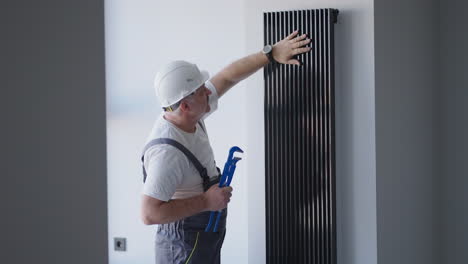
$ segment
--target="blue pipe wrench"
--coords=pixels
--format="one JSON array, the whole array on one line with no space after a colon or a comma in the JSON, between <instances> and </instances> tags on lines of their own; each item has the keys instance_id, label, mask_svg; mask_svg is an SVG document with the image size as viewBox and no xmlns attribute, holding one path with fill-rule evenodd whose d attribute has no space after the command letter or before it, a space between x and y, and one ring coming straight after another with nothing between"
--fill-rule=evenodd
<instances>
[{"instance_id":1,"label":"blue pipe wrench","mask_svg":"<svg viewBox=\"0 0 468 264\"><path fill-rule=\"evenodd\" d=\"M234 172L236 168L236 163L242 158L238 157L234 157L234 153L237 152L243 153L243 150L236 146L235 146L230 149L227 161L226 161L221 178L219 184L219 188L230 186L230 184L232 180ZM213 210L210 214L210 216L209 221L205 229L205 232L209 232L213 221L215 212ZM217 232L218 226L219 221L221 216L221 211L218 211L218 212L213 230L213 232Z\"/></svg>"}]
</instances>

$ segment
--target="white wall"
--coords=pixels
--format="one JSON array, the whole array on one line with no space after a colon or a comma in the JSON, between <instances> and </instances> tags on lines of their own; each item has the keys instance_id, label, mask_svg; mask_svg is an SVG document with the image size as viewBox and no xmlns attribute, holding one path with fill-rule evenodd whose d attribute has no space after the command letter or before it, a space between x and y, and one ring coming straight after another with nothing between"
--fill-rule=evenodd
<instances>
[{"instance_id":1,"label":"white wall","mask_svg":"<svg viewBox=\"0 0 468 264\"><path fill-rule=\"evenodd\" d=\"M244 21L242 2L230 1L133 1L106 1L106 60L107 96L108 188L109 258L111 264L124 263L154 263L153 245L154 227L143 226L139 218L140 195L142 184L141 167L139 159L144 142L154 120L160 111L152 86L154 75L160 67L171 60L182 59L194 62L202 69L208 70L212 75L229 63L245 54L245 44ZM230 146L237 145L246 151L245 159L249 160L250 151L246 143L246 110L244 97L245 89L241 83L219 101L219 110L207 119L206 124L218 166L223 168ZM247 182L246 162L240 161L232 184L235 190L229 208L229 228L223 248L222 255L223 263L247 263L247 257ZM126 252L114 252L112 241L114 237L127 237L128 248Z\"/></svg>"},{"instance_id":2,"label":"white wall","mask_svg":"<svg viewBox=\"0 0 468 264\"><path fill-rule=\"evenodd\" d=\"M386 1L378 0L375 4L375 46L376 92L375 96L376 108L377 191L378 264L427 264L438 263L440 249L439 238L437 233L438 197L440 190L436 184L437 173L440 165L440 156L437 149L438 139L436 129L438 119L439 103L436 94L439 84L437 58L439 41L438 30L438 8L435 1L417 0Z\"/></svg>"},{"instance_id":3,"label":"white wall","mask_svg":"<svg viewBox=\"0 0 468 264\"><path fill-rule=\"evenodd\" d=\"M258 0L245 2L247 52L259 51L263 44L263 12L272 11L324 8L339 8L338 23L335 28L336 95L337 193L338 263L349 264L376 264L377 258L375 172L374 72L374 31L373 0L337 1L307 1L303 0L285 1ZM249 158L247 162L249 178L248 217L249 228L256 231L249 232L249 263L265 263L265 208L264 161L263 92L263 75L259 73L247 81L247 107L250 111L247 117Z\"/></svg>"}]
</instances>

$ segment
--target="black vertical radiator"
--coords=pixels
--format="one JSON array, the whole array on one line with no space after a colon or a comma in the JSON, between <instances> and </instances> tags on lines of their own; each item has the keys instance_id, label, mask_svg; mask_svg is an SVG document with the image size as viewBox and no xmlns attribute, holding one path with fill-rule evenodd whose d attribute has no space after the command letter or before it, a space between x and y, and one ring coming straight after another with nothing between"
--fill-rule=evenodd
<instances>
[{"instance_id":1,"label":"black vertical radiator","mask_svg":"<svg viewBox=\"0 0 468 264\"><path fill-rule=\"evenodd\" d=\"M336 216L335 169L334 50L334 25L337 21L338 9L319 9L296 11L274 12L264 13L264 45L276 43L297 29L300 34L306 33L312 40L310 52L297 56L303 66L270 64L264 69L265 93L264 111L265 117L266 205L266 259L268 264L293 263L336 264Z\"/></svg>"}]
</instances>

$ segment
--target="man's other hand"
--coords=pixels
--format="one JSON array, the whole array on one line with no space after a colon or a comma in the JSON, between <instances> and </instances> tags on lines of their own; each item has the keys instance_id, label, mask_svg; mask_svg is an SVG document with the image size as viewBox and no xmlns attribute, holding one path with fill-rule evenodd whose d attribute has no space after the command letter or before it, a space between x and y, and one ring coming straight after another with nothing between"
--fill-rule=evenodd
<instances>
[{"instance_id":1,"label":"man's other hand","mask_svg":"<svg viewBox=\"0 0 468 264\"><path fill-rule=\"evenodd\" d=\"M221 188L217 185L213 185L209 190L204 193L204 197L206 202L206 206L207 210L212 211L218 211L223 209L227 207L227 205L230 201L230 197L232 196L233 187L225 187Z\"/></svg>"}]
</instances>

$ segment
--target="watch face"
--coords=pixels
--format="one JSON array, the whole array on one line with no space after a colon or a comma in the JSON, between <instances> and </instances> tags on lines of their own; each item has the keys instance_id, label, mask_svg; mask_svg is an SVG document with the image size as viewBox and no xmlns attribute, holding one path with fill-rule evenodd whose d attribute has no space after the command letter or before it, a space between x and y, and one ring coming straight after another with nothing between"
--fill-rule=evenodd
<instances>
[{"instance_id":1,"label":"watch face","mask_svg":"<svg viewBox=\"0 0 468 264\"><path fill-rule=\"evenodd\" d=\"M263 53L267 54L267 53L271 52L272 48L272 46L270 45L266 45L263 49Z\"/></svg>"}]
</instances>

